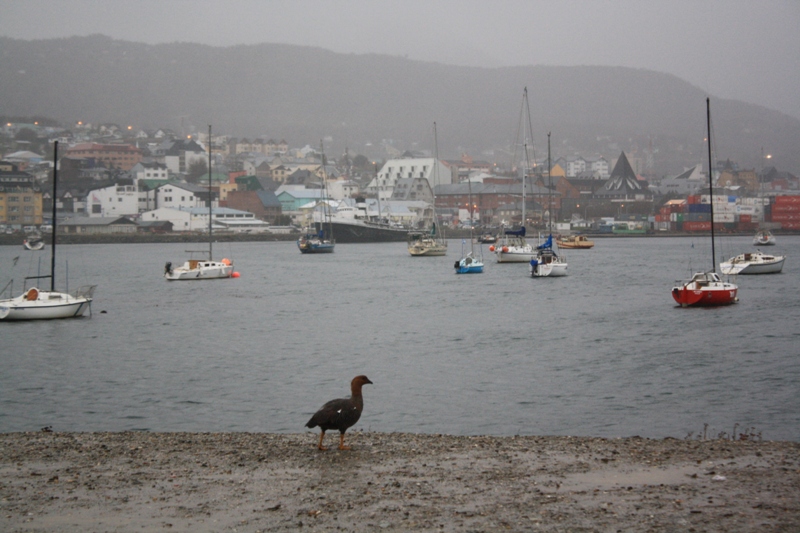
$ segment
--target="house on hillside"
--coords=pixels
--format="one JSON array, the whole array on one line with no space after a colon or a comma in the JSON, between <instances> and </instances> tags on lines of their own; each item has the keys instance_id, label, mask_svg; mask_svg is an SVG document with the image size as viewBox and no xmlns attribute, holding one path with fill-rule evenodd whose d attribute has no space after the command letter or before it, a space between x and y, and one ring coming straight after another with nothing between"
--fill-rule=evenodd
<instances>
[{"instance_id":1,"label":"house on hillside","mask_svg":"<svg viewBox=\"0 0 800 533\"><path fill-rule=\"evenodd\" d=\"M652 187L657 195L669 195L679 197L684 197L688 195L696 193L700 188L707 184L707 178L706 174L702 172L702 165L698 164L690 168L686 169L680 174L676 176L666 177L661 180L658 186Z\"/></svg>"},{"instance_id":2,"label":"house on hillside","mask_svg":"<svg viewBox=\"0 0 800 533\"><path fill-rule=\"evenodd\" d=\"M368 194L377 195L381 201L388 200L392 197L393 190L398 180L404 178L423 178L427 180L431 188L435 188L437 185L452 184L452 177L450 171L442 162L433 158L404 158L402 159L392 159L386 162L376 176L365 189Z\"/></svg>"},{"instance_id":3,"label":"house on hillside","mask_svg":"<svg viewBox=\"0 0 800 533\"><path fill-rule=\"evenodd\" d=\"M259 190L239 190L229 192L225 206L230 208L249 212L254 214L257 219L273 223L282 215L282 205L275 193L271 190L257 189Z\"/></svg>"}]
</instances>

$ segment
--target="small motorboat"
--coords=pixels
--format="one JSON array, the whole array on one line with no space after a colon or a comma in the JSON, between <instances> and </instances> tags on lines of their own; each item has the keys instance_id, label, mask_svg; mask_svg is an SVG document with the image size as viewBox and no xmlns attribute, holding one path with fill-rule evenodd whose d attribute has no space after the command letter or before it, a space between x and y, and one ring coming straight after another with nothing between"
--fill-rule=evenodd
<instances>
[{"instance_id":1,"label":"small motorboat","mask_svg":"<svg viewBox=\"0 0 800 533\"><path fill-rule=\"evenodd\" d=\"M481 243L492 244L496 243L497 241L497 236L491 233L484 233L477 238L477 242Z\"/></svg>"},{"instance_id":2,"label":"small motorboat","mask_svg":"<svg viewBox=\"0 0 800 533\"><path fill-rule=\"evenodd\" d=\"M27 250L34 250L32 251L42 250L45 246L45 241L40 237L28 237L23 240L23 247Z\"/></svg>"},{"instance_id":3,"label":"small motorboat","mask_svg":"<svg viewBox=\"0 0 800 533\"><path fill-rule=\"evenodd\" d=\"M753 244L757 246L772 245L776 245L776 239L772 233L768 230L761 230L756 233L753 240Z\"/></svg>"},{"instance_id":4,"label":"small motorboat","mask_svg":"<svg viewBox=\"0 0 800 533\"><path fill-rule=\"evenodd\" d=\"M571 235L569 236L561 237L557 238L556 242L559 248L572 249L590 249L594 246L594 242L590 240L584 235Z\"/></svg>"}]
</instances>

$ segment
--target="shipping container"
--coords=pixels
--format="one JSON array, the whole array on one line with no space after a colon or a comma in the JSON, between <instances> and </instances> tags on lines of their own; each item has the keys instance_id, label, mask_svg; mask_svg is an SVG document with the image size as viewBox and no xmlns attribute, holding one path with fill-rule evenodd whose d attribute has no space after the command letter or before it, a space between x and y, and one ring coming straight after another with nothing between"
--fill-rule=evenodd
<instances>
[{"instance_id":1,"label":"shipping container","mask_svg":"<svg viewBox=\"0 0 800 533\"><path fill-rule=\"evenodd\" d=\"M683 231L691 232L698 231L711 231L711 222L701 222L683 221Z\"/></svg>"},{"instance_id":2,"label":"shipping container","mask_svg":"<svg viewBox=\"0 0 800 533\"><path fill-rule=\"evenodd\" d=\"M776 222L800 221L800 213L794 214L777 214L773 213L771 221Z\"/></svg>"},{"instance_id":3,"label":"shipping container","mask_svg":"<svg viewBox=\"0 0 800 533\"><path fill-rule=\"evenodd\" d=\"M710 213L684 213L683 216L683 221L698 222L705 222L710 221Z\"/></svg>"},{"instance_id":4,"label":"shipping container","mask_svg":"<svg viewBox=\"0 0 800 533\"><path fill-rule=\"evenodd\" d=\"M710 204L689 204L689 208L688 213L710 213L711 209Z\"/></svg>"},{"instance_id":5,"label":"shipping container","mask_svg":"<svg viewBox=\"0 0 800 533\"><path fill-rule=\"evenodd\" d=\"M730 213L719 213L715 212L713 216L715 223L735 223L735 218L734 220L735 215Z\"/></svg>"},{"instance_id":6,"label":"shipping container","mask_svg":"<svg viewBox=\"0 0 800 533\"><path fill-rule=\"evenodd\" d=\"M800 195L795 195L789 196L788 194L784 196L776 196L774 199L773 205L800 205Z\"/></svg>"},{"instance_id":7,"label":"shipping container","mask_svg":"<svg viewBox=\"0 0 800 533\"><path fill-rule=\"evenodd\" d=\"M787 213L791 214L800 213L800 204L774 204L771 209L773 216L780 213Z\"/></svg>"}]
</instances>

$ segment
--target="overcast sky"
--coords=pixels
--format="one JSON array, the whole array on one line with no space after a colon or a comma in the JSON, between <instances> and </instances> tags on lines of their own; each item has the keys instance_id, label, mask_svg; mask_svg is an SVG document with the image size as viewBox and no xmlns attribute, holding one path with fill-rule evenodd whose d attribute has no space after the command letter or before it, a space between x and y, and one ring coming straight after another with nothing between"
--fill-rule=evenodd
<instances>
[{"instance_id":1,"label":"overcast sky","mask_svg":"<svg viewBox=\"0 0 800 533\"><path fill-rule=\"evenodd\" d=\"M268 42L316 46L342 53L378 53L452 64L489 67L528 65L595 65L635 67L673 74L705 90L712 97L730 98L762 105L800 118L800 0L554 0L550 1L518 0L173 0L0 0L0 35L23 39L41 39L101 33L117 39L154 44L181 41L223 46Z\"/></svg>"}]
</instances>

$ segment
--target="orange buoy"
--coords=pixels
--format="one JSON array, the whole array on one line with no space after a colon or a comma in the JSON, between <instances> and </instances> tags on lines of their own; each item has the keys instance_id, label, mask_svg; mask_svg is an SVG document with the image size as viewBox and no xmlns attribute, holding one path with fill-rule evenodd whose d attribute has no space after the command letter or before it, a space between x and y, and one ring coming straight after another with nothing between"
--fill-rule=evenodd
<instances>
[{"instance_id":1,"label":"orange buoy","mask_svg":"<svg viewBox=\"0 0 800 533\"><path fill-rule=\"evenodd\" d=\"M494 252L495 251L495 247L494 245L490 245L489 250L490 252Z\"/></svg>"},{"instance_id":2,"label":"orange buoy","mask_svg":"<svg viewBox=\"0 0 800 533\"><path fill-rule=\"evenodd\" d=\"M240 277L240 273L238 272L233 272L231 275L232 278L238 278Z\"/></svg>"},{"instance_id":3,"label":"orange buoy","mask_svg":"<svg viewBox=\"0 0 800 533\"><path fill-rule=\"evenodd\" d=\"M508 253L508 248L507 246L503 246L502 250L504 254L505 253Z\"/></svg>"}]
</instances>

